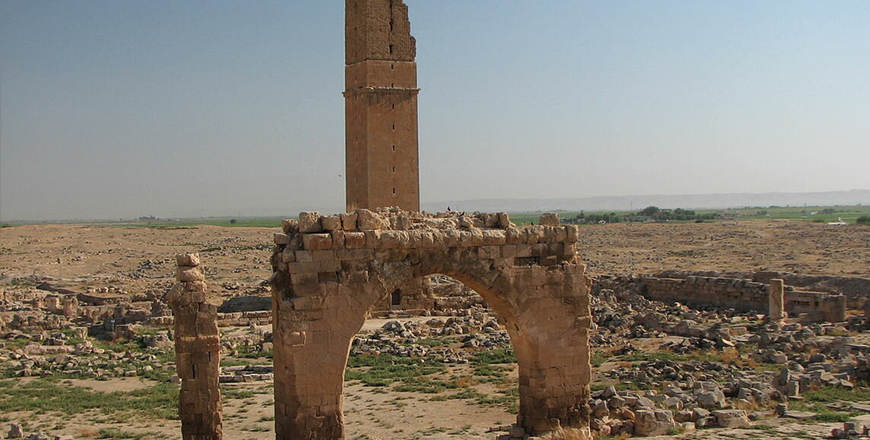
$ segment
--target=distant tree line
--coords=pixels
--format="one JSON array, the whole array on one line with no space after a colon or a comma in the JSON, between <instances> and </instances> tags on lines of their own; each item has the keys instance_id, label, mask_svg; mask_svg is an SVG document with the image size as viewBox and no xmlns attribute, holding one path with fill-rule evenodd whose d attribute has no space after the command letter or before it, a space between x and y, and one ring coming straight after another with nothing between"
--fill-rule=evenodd
<instances>
[{"instance_id":1,"label":"distant tree line","mask_svg":"<svg viewBox=\"0 0 870 440\"><path fill-rule=\"evenodd\" d=\"M572 218L563 219L563 223L578 224L589 224L612 223L619 223L623 221L622 217L614 212L601 214L586 214L582 212L581 213Z\"/></svg>"},{"instance_id":2,"label":"distant tree line","mask_svg":"<svg viewBox=\"0 0 870 440\"><path fill-rule=\"evenodd\" d=\"M573 217L564 218L561 222L572 224L591 224L616 223L638 221L696 221L713 220L719 217L715 213L699 214L694 211L680 208L672 209L661 209L655 206L649 206L635 213L631 213L620 215L614 212L589 214L581 213Z\"/></svg>"},{"instance_id":3,"label":"distant tree line","mask_svg":"<svg viewBox=\"0 0 870 440\"><path fill-rule=\"evenodd\" d=\"M717 218L717 214L713 213L703 214L698 214L692 210L686 210L681 208L677 208L672 210L668 209L661 209L655 206L648 206L639 212L638 216L648 218L655 221L695 221L712 220Z\"/></svg>"}]
</instances>

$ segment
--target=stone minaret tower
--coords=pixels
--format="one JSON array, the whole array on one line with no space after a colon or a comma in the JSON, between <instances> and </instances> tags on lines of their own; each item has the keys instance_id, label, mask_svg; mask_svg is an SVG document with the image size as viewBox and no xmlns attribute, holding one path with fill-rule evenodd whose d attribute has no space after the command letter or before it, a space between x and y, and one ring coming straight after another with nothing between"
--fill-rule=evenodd
<instances>
[{"instance_id":1,"label":"stone minaret tower","mask_svg":"<svg viewBox=\"0 0 870 440\"><path fill-rule=\"evenodd\" d=\"M346 200L347 210L396 206L409 211L420 211L417 112L416 50L415 39L411 36L407 5L401 0L346 0L346 90L344 94L346 101Z\"/></svg>"}]
</instances>

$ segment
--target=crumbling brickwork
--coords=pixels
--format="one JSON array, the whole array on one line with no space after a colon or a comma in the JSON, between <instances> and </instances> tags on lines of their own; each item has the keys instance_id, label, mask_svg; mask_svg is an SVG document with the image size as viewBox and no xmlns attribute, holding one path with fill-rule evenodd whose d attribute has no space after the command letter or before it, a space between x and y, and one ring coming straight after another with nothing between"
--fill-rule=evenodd
<instances>
[{"instance_id":1,"label":"crumbling brickwork","mask_svg":"<svg viewBox=\"0 0 870 440\"><path fill-rule=\"evenodd\" d=\"M868 295L870 295L870 278L860 277L806 275L783 272L761 271L749 274L745 274L740 278L749 278L756 282L769 283L772 278L782 279L786 285L798 287L802 290L820 292L841 293L846 297L848 309L863 309L868 302Z\"/></svg>"},{"instance_id":2,"label":"crumbling brickwork","mask_svg":"<svg viewBox=\"0 0 870 440\"><path fill-rule=\"evenodd\" d=\"M770 285L743 279L714 277L688 276L684 278L665 278L643 275L640 278L643 284L641 292L650 299L665 301L677 301L689 304L699 305L703 304L729 307L744 311L754 310L768 312L770 305ZM784 293L785 312L794 318L804 313L808 320L838 322L844 321L846 317L846 299L844 295L819 292L796 291L789 286Z\"/></svg>"},{"instance_id":3,"label":"crumbling brickwork","mask_svg":"<svg viewBox=\"0 0 870 440\"><path fill-rule=\"evenodd\" d=\"M177 283L166 296L173 311L175 332L175 342L177 373L181 381L179 411L182 424L182 435L184 440L220 440L222 436L222 407L219 387L220 369L220 342L217 324L217 308L206 302L207 287L204 281L204 275L198 267L200 263L198 254L181 254L176 257L177 261Z\"/></svg>"},{"instance_id":4,"label":"crumbling brickwork","mask_svg":"<svg viewBox=\"0 0 870 440\"><path fill-rule=\"evenodd\" d=\"M346 20L345 24L346 40L346 64L350 65L368 60L414 61L416 54L416 41L410 33L410 23L408 15L408 8L402 0L346 0Z\"/></svg>"},{"instance_id":5,"label":"crumbling brickwork","mask_svg":"<svg viewBox=\"0 0 870 440\"><path fill-rule=\"evenodd\" d=\"M400 0L346 0L346 90L344 94L346 102L346 210L395 206L411 211L419 211L419 168L418 161L417 84L415 40L410 34L407 6Z\"/></svg>"},{"instance_id":6,"label":"crumbling brickwork","mask_svg":"<svg viewBox=\"0 0 870 440\"><path fill-rule=\"evenodd\" d=\"M298 222L286 220L283 233L275 235L276 250L272 257L273 277L275 395L276 438L281 439L335 440L345 438L342 410L342 388L345 368L352 338L361 328L369 311L377 301L431 273L449 275L477 291L500 316L510 335L519 366L520 409L517 422L531 434L546 432L561 426L588 429L590 364L587 330L590 324L589 282L575 249L578 230L574 225L515 228L506 214L461 215L450 213L432 215L394 210L371 211L363 209L333 217L301 212Z\"/></svg>"}]
</instances>

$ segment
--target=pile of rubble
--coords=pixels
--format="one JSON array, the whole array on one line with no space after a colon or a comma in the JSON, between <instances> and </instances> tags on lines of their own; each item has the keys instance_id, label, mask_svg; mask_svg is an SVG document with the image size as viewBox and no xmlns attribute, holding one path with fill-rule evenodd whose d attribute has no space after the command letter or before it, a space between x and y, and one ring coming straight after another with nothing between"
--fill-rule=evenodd
<instances>
[{"instance_id":1,"label":"pile of rubble","mask_svg":"<svg viewBox=\"0 0 870 440\"><path fill-rule=\"evenodd\" d=\"M432 318L424 322L410 322L390 321L370 334L357 336L352 343L351 355L374 355L385 354L400 357L414 357L440 361L447 363L467 363L469 353L484 348L510 348L510 338L507 332L500 329L497 320L487 312L478 311L469 316L461 316L451 317L445 320ZM456 348L419 344L421 339L454 336L460 346Z\"/></svg>"},{"instance_id":2,"label":"pile of rubble","mask_svg":"<svg viewBox=\"0 0 870 440\"><path fill-rule=\"evenodd\" d=\"M826 387L853 388L856 381L870 380L870 346L856 343L849 335L849 323L807 325L766 321L763 315L726 310L710 311L696 310L678 303L665 303L648 300L630 288L610 289L605 286L594 291L592 303L595 326L590 342L592 346L604 349L613 357L642 351L633 344L650 345L649 339L661 338L658 349L688 358L709 359L688 361L652 360L629 365L619 362L601 373L619 384L592 393L592 431L599 435L656 435L714 426L726 427L747 426L751 419L770 415L763 409L779 404L782 416L789 416L787 403L792 399L801 399L802 391ZM847 427L833 438L846 432L857 432ZM642 343L630 340L648 339Z\"/></svg>"},{"instance_id":3,"label":"pile of rubble","mask_svg":"<svg viewBox=\"0 0 870 440\"><path fill-rule=\"evenodd\" d=\"M175 369L171 362L161 363L156 355L172 346L167 332L159 332L155 334L137 337L135 343L144 349L145 353L118 352L96 347L82 335L69 336L64 332L53 332L47 339L34 334L28 338L18 332L11 332L6 335L7 340L28 340L27 344L15 349L0 350L0 361L7 367L7 375L17 377L40 377L60 375L65 376L104 379L114 377L131 377L147 375L164 370L169 372Z\"/></svg>"}]
</instances>

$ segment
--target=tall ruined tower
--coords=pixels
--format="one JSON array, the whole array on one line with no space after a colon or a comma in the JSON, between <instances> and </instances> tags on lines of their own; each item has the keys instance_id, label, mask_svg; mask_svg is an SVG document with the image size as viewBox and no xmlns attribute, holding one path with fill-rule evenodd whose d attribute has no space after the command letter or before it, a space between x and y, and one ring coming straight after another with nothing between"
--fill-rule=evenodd
<instances>
[{"instance_id":1,"label":"tall ruined tower","mask_svg":"<svg viewBox=\"0 0 870 440\"><path fill-rule=\"evenodd\" d=\"M344 94L346 101L346 200L347 210L396 206L409 211L420 211L417 112L416 48L415 39L411 36L407 5L401 0L346 0L346 90Z\"/></svg>"}]
</instances>

